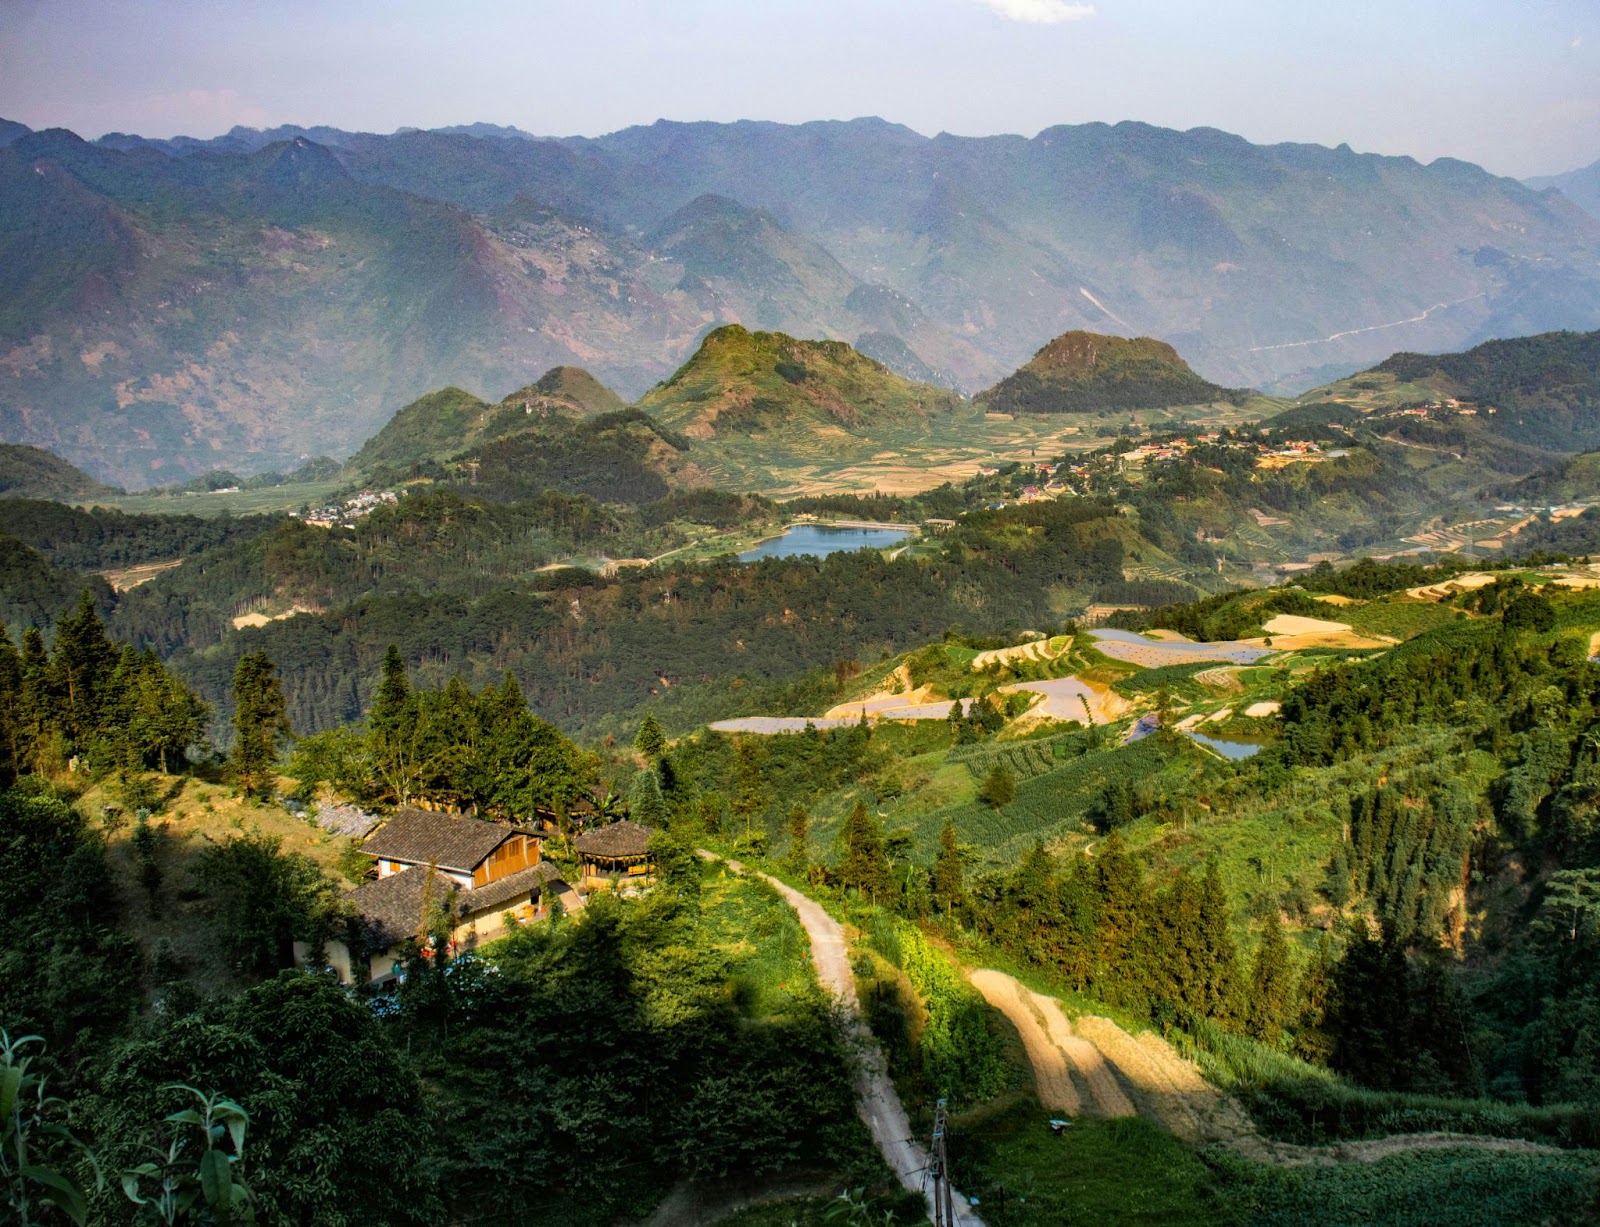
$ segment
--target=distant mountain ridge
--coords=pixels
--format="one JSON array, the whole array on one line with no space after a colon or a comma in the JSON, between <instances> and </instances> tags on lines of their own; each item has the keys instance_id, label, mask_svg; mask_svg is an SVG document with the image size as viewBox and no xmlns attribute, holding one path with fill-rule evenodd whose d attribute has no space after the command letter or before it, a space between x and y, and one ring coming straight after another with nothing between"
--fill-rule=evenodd
<instances>
[{"instance_id":1,"label":"distant mountain ridge","mask_svg":"<svg viewBox=\"0 0 1600 1227\"><path fill-rule=\"evenodd\" d=\"M595 138L547 139L485 127L379 136L321 128L234 131L211 142L112 135L90 144L66 132L0 129L0 438L44 445L99 475L136 487L222 466L241 472L293 469L306 454L350 455L396 405L450 384L474 394L524 385L554 365L581 365L630 398L670 374L718 324L857 343L903 374L973 390L995 383L1053 337L1075 330L1153 336L1178 347L1204 379L1219 386L1259 385L1311 370L1368 366L1395 348L1444 351L1495 336L1600 326L1600 224L1569 201L1446 159L1430 164L1305 145L1258 146L1210 129L1176 132L1132 123L1050 128L1035 137L928 138L880 119L808 124L656 124Z\"/></svg>"},{"instance_id":2,"label":"distant mountain ridge","mask_svg":"<svg viewBox=\"0 0 1600 1227\"><path fill-rule=\"evenodd\" d=\"M1558 189L1563 195L1595 218L1600 219L1600 159L1586 167L1557 175L1536 177L1526 180L1528 185L1537 190Z\"/></svg>"}]
</instances>

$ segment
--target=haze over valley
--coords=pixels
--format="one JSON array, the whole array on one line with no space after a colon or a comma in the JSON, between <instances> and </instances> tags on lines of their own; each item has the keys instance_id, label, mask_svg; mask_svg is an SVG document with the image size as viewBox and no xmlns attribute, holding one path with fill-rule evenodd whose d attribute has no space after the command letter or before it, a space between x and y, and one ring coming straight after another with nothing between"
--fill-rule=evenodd
<instances>
[{"instance_id":1,"label":"haze over valley","mask_svg":"<svg viewBox=\"0 0 1600 1227\"><path fill-rule=\"evenodd\" d=\"M1321 7L1158 0L817 0L805 6L591 0L154 5L0 4L0 217L0 1222L54 1226L1051 1227L1084 1222L1170 1227L1576 1227L1600 1220L1600 52L1600 17L1580 2Z\"/></svg>"}]
</instances>

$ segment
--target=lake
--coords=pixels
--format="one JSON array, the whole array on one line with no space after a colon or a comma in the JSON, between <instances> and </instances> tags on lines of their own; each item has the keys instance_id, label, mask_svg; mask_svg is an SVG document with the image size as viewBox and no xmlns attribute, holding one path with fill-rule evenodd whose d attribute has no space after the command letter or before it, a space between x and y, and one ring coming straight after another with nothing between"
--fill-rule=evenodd
<instances>
[{"instance_id":1,"label":"lake","mask_svg":"<svg viewBox=\"0 0 1600 1227\"><path fill-rule=\"evenodd\" d=\"M1253 755L1263 748L1258 744L1232 741L1215 738L1190 730L1187 735L1197 742L1210 748L1229 760L1238 761Z\"/></svg>"},{"instance_id":2,"label":"lake","mask_svg":"<svg viewBox=\"0 0 1600 1227\"><path fill-rule=\"evenodd\" d=\"M844 527L805 524L791 526L782 534L764 541L753 549L738 556L741 561L755 561L765 558L779 558L806 555L821 557L835 552L859 550L865 548L889 548L901 543L915 531L909 528L902 529Z\"/></svg>"}]
</instances>

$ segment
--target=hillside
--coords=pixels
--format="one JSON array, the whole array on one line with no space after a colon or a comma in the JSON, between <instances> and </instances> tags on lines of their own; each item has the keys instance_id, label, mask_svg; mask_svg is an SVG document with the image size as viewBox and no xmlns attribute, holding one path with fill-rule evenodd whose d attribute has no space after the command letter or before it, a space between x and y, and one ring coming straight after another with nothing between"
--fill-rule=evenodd
<instances>
[{"instance_id":1,"label":"hillside","mask_svg":"<svg viewBox=\"0 0 1600 1227\"><path fill-rule=\"evenodd\" d=\"M1600 447L1600 332L1556 332L1487 342L1464 352L1439 354L1398 353L1370 369L1305 393L1286 420L1305 420L1306 413L1327 416L1354 409L1371 428L1436 447L1476 439L1527 453L1523 474L1556 462L1562 453L1571 454Z\"/></svg>"},{"instance_id":2,"label":"hillside","mask_svg":"<svg viewBox=\"0 0 1600 1227\"><path fill-rule=\"evenodd\" d=\"M963 402L947 390L905 380L843 342L799 340L778 332L751 332L739 325L727 325L708 334L695 354L668 379L649 391L637 404L659 421L696 441L759 435L795 427L814 429L820 439L843 433L862 435L885 429L902 430L956 410Z\"/></svg>"},{"instance_id":3,"label":"hillside","mask_svg":"<svg viewBox=\"0 0 1600 1227\"><path fill-rule=\"evenodd\" d=\"M1197 376L1172 346L1148 337L1127 338L1073 330L1050 341L1024 366L976 398L990 411L1012 413L1082 413L1103 410L1150 409L1243 400L1245 393L1213 384Z\"/></svg>"},{"instance_id":4,"label":"hillside","mask_svg":"<svg viewBox=\"0 0 1600 1227\"><path fill-rule=\"evenodd\" d=\"M990 384L1067 329L1163 337L1220 386L1307 382L1301 372L1368 365L1396 347L1447 350L1494 336L1600 325L1600 224L1569 202L1457 162L1419 163L1312 146L1256 146L1218 131L1173 132L1135 123L1051 128L1031 139L926 137L878 120L815 124L656 124L595 139L545 140L490 129L377 136L323 128L233 132L214 141L81 140L66 131L14 132L0 148L0 358L13 374L0 389L0 432L56 451L100 477L136 488L222 467L241 473L293 470L308 454L349 455L402 403L451 384L475 393L523 385L554 365L583 365L625 396L636 396L685 361L708 325L728 322L860 341L905 374L935 373L970 391Z\"/></svg>"},{"instance_id":5,"label":"hillside","mask_svg":"<svg viewBox=\"0 0 1600 1227\"><path fill-rule=\"evenodd\" d=\"M1392 375L1402 384L1428 384L1462 400L1503 409L1545 409L1600 410L1600 331L1584 332L1557 332L1487 342L1463 353L1435 355L1397 353L1374 368L1375 372Z\"/></svg>"},{"instance_id":6,"label":"hillside","mask_svg":"<svg viewBox=\"0 0 1600 1227\"><path fill-rule=\"evenodd\" d=\"M1500 487L1494 492L1499 496L1522 504L1535 505L1542 504L1551 505L1583 500L1600 499L1600 452L1586 452L1562 460L1547 469L1532 474L1518 482Z\"/></svg>"},{"instance_id":7,"label":"hillside","mask_svg":"<svg viewBox=\"0 0 1600 1227\"><path fill-rule=\"evenodd\" d=\"M79 469L46 450L26 445L3 443L0 447L0 499L9 498L72 500L119 493L115 489L98 482Z\"/></svg>"},{"instance_id":8,"label":"hillside","mask_svg":"<svg viewBox=\"0 0 1600 1227\"><path fill-rule=\"evenodd\" d=\"M536 381L492 404L455 386L433 391L403 407L350 459L349 470L365 476L379 469L402 470L426 461L438 461L457 456L489 439L512 435L549 424L554 419L569 421L624 409L625 402L586 370L566 365L550 369Z\"/></svg>"}]
</instances>

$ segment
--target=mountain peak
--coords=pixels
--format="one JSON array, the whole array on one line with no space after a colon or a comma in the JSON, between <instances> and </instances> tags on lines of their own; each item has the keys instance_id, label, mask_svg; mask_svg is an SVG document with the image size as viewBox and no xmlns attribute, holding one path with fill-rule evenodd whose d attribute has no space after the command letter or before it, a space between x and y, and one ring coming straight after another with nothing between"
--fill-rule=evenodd
<instances>
[{"instance_id":1,"label":"mountain peak","mask_svg":"<svg viewBox=\"0 0 1600 1227\"><path fill-rule=\"evenodd\" d=\"M1215 385L1197 375L1170 344L1148 337L1130 338L1072 330L1057 337L1040 349L1029 363L978 397L991 411L1031 413L1087 412L1102 409L1152 409L1239 399L1240 392Z\"/></svg>"},{"instance_id":2,"label":"mountain peak","mask_svg":"<svg viewBox=\"0 0 1600 1227\"><path fill-rule=\"evenodd\" d=\"M827 431L865 432L877 426L899 426L960 405L960 398L940 388L905 380L844 342L803 340L778 332L751 331L736 323L709 331L695 353L672 377L647 393L638 406L663 423L699 440L793 428L808 429L820 436Z\"/></svg>"}]
</instances>

